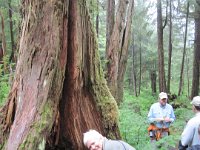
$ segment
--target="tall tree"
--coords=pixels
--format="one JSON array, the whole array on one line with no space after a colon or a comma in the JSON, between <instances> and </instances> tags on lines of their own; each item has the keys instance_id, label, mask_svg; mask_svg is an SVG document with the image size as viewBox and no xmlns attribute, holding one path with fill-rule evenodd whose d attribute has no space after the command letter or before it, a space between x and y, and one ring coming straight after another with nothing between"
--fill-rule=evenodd
<instances>
[{"instance_id":1,"label":"tall tree","mask_svg":"<svg viewBox=\"0 0 200 150\"><path fill-rule=\"evenodd\" d=\"M127 61L128 57L128 50L131 32L132 16L133 14L134 0L129 0L129 5L127 15L127 19L126 24L123 35L121 43L121 48L119 52L119 65L117 81L117 87L118 85L117 92L117 102L119 103L123 101L123 96L124 90L123 92L124 86L124 78L126 70Z\"/></svg>"},{"instance_id":2,"label":"tall tree","mask_svg":"<svg viewBox=\"0 0 200 150\"><path fill-rule=\"evenodd\" d=\"M6 61L3 60L3 56L6 56L6 42L5 29L4 18L2 13L0 10L0 16L1 20L0 25L1 23L0 28L1 29L0 36L0 61L4 61L2 62L4 69L4 73L8 72L7 71L7 65Z\"/></svg>"},{"instance_id":3,"label":"tall tree","mask_svg":"<svg viewBox=\"0 0 200 150\"><path fill-rule=\"evenodd\" d=\"M167 86L167 90L170 94L170 87L171 73L171 65L172 51L172 0L169 0L169 39L168 54L168 75Z\"/></svg>"},{"instance_id":4,"label":"tall tree","mask_svg":"<svg viewBox=\"0 0 200 150\"><path fill-rule=\"evenodd\" d=\"M8 9L9 17L10 27L10 31L11 45L11 51L12 49L11 54L9 60L11 62L16 62L16 59L15 54L16 56L15 52L16 54L15 49L16 49L15 46L14 38L13 27L12 15L12 11L11 0L8 0L8 4L9 10Z\"/></svg>"},{"instance_id":5,"label":"tall tree","mask_svg":"<svg viewBox=\"0 0 200 150\"><path fill-rule=\"evenodd\" d=\"M164 29L162 22L162 5L161 0L157 0L157 31L158 47L158 68L159 84L159 90L160 92L164 91L165 93L166 89L165 72L164 61L164 57L163 40L163 27Z\"/></svg>"},{"instance_id":6,"label":"tall tree","mask_svg":"<svg viewBox=\"0 0 200 150\"><path fill-rule=\"evenodd\" d=\"M140 34L139 45L139 81L138 88L139 86L138 91L138 95L140 95L141 86L142 74L142 51L141 40L141 36Z\"/></svg>"},{"instance_id":7,"label":"tall tree","mask_svg":"<svg viewBox=\"0 0 200 150\"><path fill-rule=\"evenodd\" d=\"M118 7L116 15L115 23L113 27L113 31L108 42L109 44L106 48L106 62L107 60L106 69L106 77L108 86L112 94L115 98L117 101L117 83L119 62L119 58L120 44L122 40L124 30L125 22L124 23L126 16L126 11L128 4L127 5L127 0L119 0L118 5Z\"/></svg>"},{"instance_id":8,"label":"tall tree","mask_svg":"<svg viewBox=\"0 0 200 150\"><path fill-rule=\"evenodd\" d=\"M184 65L186 53L186 44L187 36L188 22L189 8L189 1L187 4L187 8L186 21L185 32L184 43L183 54L181 68L180 76L179 87L178 95L179 97L182 91L183 82L184 80L183 79Z\"/></svg>"},{"instance_id":9,"label":"tall tree","mask_svg":"<svg viewBox=\"0 0 200 150\"><path fill-rule=\"evenodd\" d=\"M134 33L132 36L132 49L131 53L132 63L131 74L131 78L133 82L132 81L133 85L133 91L135 96L137 97L138 96L137 91L137 83L136 76L135 61L136 56L135 54L135 50L134 41L135 43Z\"/></svg>"},{"instance_id":10,"label":"tall tree","mask_svg":"<svg viewBox=\"0 0 200 150\"><path fill-rule=\"evenodd\" d=\"M21 149L58 149L83 150L82 133L91 128L96 129L106 136L119 137L117 104L107 88L101 67L98 54L98 48L93 28L88 11L86 0L69 0L63 1L59 0L37 0L35 1L22 1L22 13L23 15L21 35L19 49L19 56L16 70L16 74L11 91L10 91L7 103L0 111L0 145L8 150Z\"/></svg>"},{"instance_id":11,"label":"tall tree","mask_svg":"<svg viewBox=\"0 0 200 150\"><path fill-rule=\"evenodd\" d=\"M192 83L191 98L193 98L193 97L198 95L199 93L199 88L200 72L200 1L198 0L196 0L195 11L197 15L196 14L195 21L195 34L194 49L194 53L193 70L193 76Z\"/></svg>"},{"instance_id":12,"label":"tall tree","mask_svg":"<svg viewBox=\"0 0 200 150\"><path fill-rule=\"evenodd\" d=\"M106 76L108 85L110 90L112 94L115 98L118 103L119 104L122 99L120 98L118 99L119 94L123 94L121 93L122 92L117 90L122 87L123 89L123 86L118 84L120 83L121 84L123 81L124 74L127 58L128 41L129 39L132 14L134 0L119 0L118 5L115 22L109 41L109 46L107 46L106 55L107 62L106 67L107 72ZM127 9L129 5L129 10L127 14Z\"/></svg>"}]
</instances>

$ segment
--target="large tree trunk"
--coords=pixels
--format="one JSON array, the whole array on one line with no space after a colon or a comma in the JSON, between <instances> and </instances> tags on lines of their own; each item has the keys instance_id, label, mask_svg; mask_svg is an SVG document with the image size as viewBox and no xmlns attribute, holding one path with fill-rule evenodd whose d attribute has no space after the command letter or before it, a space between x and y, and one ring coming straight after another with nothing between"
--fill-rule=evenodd
<instances>
[{"instance_id":1,"label":"large tree trunk","mask_svg":"<svg viewBox=\"0 0 200 150\"><path fill-rule=\"evenodd\" d=\"M197 5L195 9L197 14L198 14L196 18L195 19L195 36L194 49L194 53L193 70L193 77L192 84L191 99L195 96L199 95L199 91L200 69L200 2L197 0L196 0L198 7Z\"/></svg>"},{"instance_id":2,"label":"large tree trunk","mask_svg":"<svg viewBox=\"0 0 200 150\"><path fill-rule=\"evenodd\" d=\"M118 85L117 94L117 103L119 103L120 104L123 100L123 96L124 90L123 92L124 86L124 78L126 70L128 55L129 39L130 41L131 29L132 19L134 3L134 0L129 0L129 6L127 16L126 28L125 29L122 41L122 45L121 50L119 54L119 65L118 74L117 87Z\"/></svg>"},{"instance_id":3,"label":"large tree trunk","mask_svg":"<svg viewBox=\"0 0 200 150\"><path fill-rule=\"evenodd\" d=\"M120 70L121 67L123 69L120 63L126 63L123 61L127 61L123 58L126 58L124 54L125 53L126 55L126 48L128 48L128 39L129 35L125 32L130 31L128 26L126 30L125 23L126 20L128 25L128 22L126 15L127 17L127 9L128 3L131 8L132 6L132 0L120 0L118 4L118 9L116 15L115 23L114 25L112 34L109 40L109 44L107 47L106 54L107 64L106 68L107 72L106 76L108 85L110 90L112 94L115 98L118 103L119 104L121 100L118 99L119 92L118 89L119 86L124 86L122 85L118 85L119 82L123 84L122 81L123 80L122 78L124 73L123 73L119 71L126 71L124 70Z\"/></svg>"},{"instance_id":4,"label":"large tree trunk","mask_svg":"<svg viewBox=\"0 0 200 150\"><path fill-rule=\"evenodd\" d=\"M83 132L91 128L96 129L104 135L109 137L116 138L120 138L118 127L118 114L116 102L107 88L101 67L97 50L98 48L93 28L90 21L85 0L69 0L64 2L56 0L49 1L47 0L39 0L32 2L26 1L22 1L23 8L23 18L18 60L15 79L8 99L8 103L1 109L0 126L1 131L0 135L0 143L5 148L9 150L24 149L57 149L84 150L82 139Z\"/></svg>"},{"instance_id":5,"label":"large tree trunk","mask_svg":"<svg viewBox=\"0 0 200 150\"><path fill-rule=\"evenodd\" d=\"M159 83L159 91L162 92L166 92L166 85L165 76L164 57L163 40L163 33L162 16L162 9L161 0L157 0L157 30L158 46L158 67Z\"/></svg>"}]
</instances>

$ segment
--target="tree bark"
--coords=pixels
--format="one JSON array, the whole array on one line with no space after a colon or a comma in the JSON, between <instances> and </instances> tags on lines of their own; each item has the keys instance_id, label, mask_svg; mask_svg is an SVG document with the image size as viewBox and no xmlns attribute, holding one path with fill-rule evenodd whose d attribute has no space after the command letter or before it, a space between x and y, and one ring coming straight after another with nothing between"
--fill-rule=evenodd
<instances>
[{"instance_id":1,"label":"tree bark","mask_svg":"<svg viewBox=\"0 0 200 150\"><path fill-rule=\"evenodd\" d=\"M161 0L157 0L157 33L158 37L157 35L158 41L158 67L159 83L159 91L162 92L166 92L166 85L165 76L164 57L163 40L163 34L162 17L162 7Z\"/></svg>"},{"instance_id":2,"label":"tree bark","mask_svg":"<svg viewBox=\"0 0 200 150\"><path fill-rule=\"evenodd\" d=\"M107 2L107 6L106 11L107 9L106 20L106 55L108 55L108 52L107 52L109 44L110 37L112 33L115 21L115 0L108 0Z\"/></svg>"},{"instance_id":3,"label":"tree bark","mask_svg":"<svg viewBox=\"0 0 200 150\"><path fill-rule=\"evenodd\" d=\"M22 1L23 11L22 31L20 40L19 55L17 66L15 79L6 105L0 110L0 128L2 132L0 134L0 144L8 150L20 149L60 149L81 150L85 149L82 140L82 136L85 131L92 128L97 130L105 136L116 138L120 138L118 126L118 111L116 102L109 91L104 78L99 59L97 43L85 0L67 0L69 1L54 0L50 1L46 0L38 0L33 2L29 1Z\"/></svg>"}]
</instances>

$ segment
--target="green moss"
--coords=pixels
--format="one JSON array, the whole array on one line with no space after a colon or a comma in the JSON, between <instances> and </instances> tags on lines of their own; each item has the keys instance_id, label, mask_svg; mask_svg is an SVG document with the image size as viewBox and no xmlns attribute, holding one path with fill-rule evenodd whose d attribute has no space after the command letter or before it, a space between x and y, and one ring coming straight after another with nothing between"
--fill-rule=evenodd
<instances>
[{"instance_id":1,"label":"green moss","mask_svg":"<svg viewBox=\"0 0 200 150\"><path fill-rule=\"evenodd\" d=\"M104 78L104 75L100 61L100 59L98 50L97 39L94 30L94 28L91 28L91 36L94 37L91 41L94 45L95 52L94 50L95 55L91 55L93 56L91 60L92 60L91 65L89 66L95 67L91 69L91 74L90 78L92 85L92 93L94 93L94 97L97 103L97 105L101 113L102 113L103 121L105 128L109 128L114 126L114 125L118 124L118 120L119 116L118 107L116 102L114 98L111 94L107 86L106 81ZM95 62L95 66L94 64ZM110 134L112 134L111 132Z\"/></svg>"},{"instance_id":2,"label":"green moss","mask_svg":"<svg viewBox=\"0 0 200 150\"><path fill-rule=\"evenodd\" d=\"M99 69L101 73L97 72L95 74L95 79L96 84L93 84L92 89L93 87L93 92L94 92L96 97L97 105L100 109L101 110L104 121L105 126L106 128L110 126L111 128L114 124L118 123L118 117L119 117L117 104L115 100L111 94L106 84L106 82L104 78L103 79L103 74L101 70L102 69Z\"/></svg>"},{"instance_id":3,"label":"green moss","mask_svg":"<svg viewBox=\"0 0 200 150\"><path fill-rule=\"evenodd\" d=\"M0 144L0 150L4 150L5 148L5 146L7 142L6 140L4 143Z\"/></svg>"},{"instance_id":4,"label":"green moss","mask_svg":"<svg viewBox=\"0 0 200 150\"><path fill-rule=\"evenodd\" d=\"M42 111L40 114L41 117L40 120L36 120L34 124L32 125L30 130L27 136L21 145L19 149L37 149L41 150L44 149L45 145L46 142L44 138L46 136L42 134L46 134L44 133L49 132L52 126L49 124L49 120L52 115L53 111L52 112L51 105L48 103L47 103L41 108L42 110Z\"/></svg>"}]
</instances>

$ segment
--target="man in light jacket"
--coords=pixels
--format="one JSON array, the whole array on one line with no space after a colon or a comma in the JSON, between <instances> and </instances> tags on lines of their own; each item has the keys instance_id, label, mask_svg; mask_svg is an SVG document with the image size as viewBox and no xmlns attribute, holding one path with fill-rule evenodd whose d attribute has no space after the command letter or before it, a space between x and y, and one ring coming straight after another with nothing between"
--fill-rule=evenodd
<instances>
[{"instance_id":1,"label":"man in light jacket","mask_svg":"<svg viewBox=\"0 0 200 150\"><path fill-rule=\"evenodd\" d=\"M189 120L183 132L182 131L181 139L179 143L179 150L200 150L200 96L195 96L197 97L194 97L191 103L192 105L192 109L195 114L195 116Z\"/></svg>"},{"instance_id":2,"label":"man in light jacket","mask_svg":"<svg viewBox=\"0 0 200 150\"><path fill-rule=\"evenodd\" d=\"M172 122L174 122L175 118L174 111L173 112L173 107L169 104L167 103L168 99L167 93L163 92L159 93L158 102L154 103L151 107L148 114L148 120L150 124L148 128L149 135L152 142L157 141L161 138L169 135L169 128Z\"/></svg>"}]
</instances>

